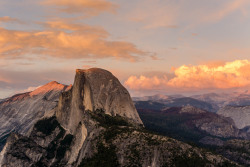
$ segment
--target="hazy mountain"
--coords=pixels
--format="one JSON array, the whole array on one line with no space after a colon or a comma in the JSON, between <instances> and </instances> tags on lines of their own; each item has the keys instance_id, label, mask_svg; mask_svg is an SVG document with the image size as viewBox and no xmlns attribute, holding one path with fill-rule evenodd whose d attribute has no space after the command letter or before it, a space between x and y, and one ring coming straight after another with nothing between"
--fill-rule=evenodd
<instances>
[{"instance_id":1,"label":"hazy mountain","mask_svg":"<svg viewBox=\"0 0 250 167\"><path fill-rule=\"evenodd\" d=\"M58 106L46 114L43 118L36 122L34 126L26 136L14 133L9 137L7 143L0 155L0 164L3 166L26 166L94 166L141 166L145 167L152 166L221 166L238 165L223 157L176 140L171 138L157 135L149 132L144 129L140 118L127 91L112 74L107 71L100 69L92 69L88 70L77 70L74 85L69 91L63 92L59 99Z\"/></svg>"},{"instance_id":2,"label":"hazy mountain","mask_svg":"<svg viewBox=\"0 0 250 167\"><path fill-rule=\"evenodd\" d=\"M241 129L246 127L249 126L250 126L250 106L228 106L221 108L218 112L218 114L222 115L226 117L229 117L233 119L237 127Z\"/></svg>"},{"instance_id":3,"label":"hazy mountain","mask_svg":"<svg viewBox=\"0 0 250 167\"><path fill-rule=\"evenodd\" d=\"M205 110L212 112L214 112L216 111L216 107L215 109L212 104L202 101L193 98L187 97L182 97L178 98L174 97L162 99L154 99L152 96L151 100L147 101L134 101L136 108L143 109L152 109L163 110L170 107L179 107L188 106L192 106Z\"/></svg>"},{"instance_id":4,"label":"hazy mountain","mask_svg":"<svg viewBox=\"0 0 250 167\"><path fill-rule=\"evenodd\" d=\"M53 81L31 92L23 93L15 95L9 98L4 99L0 103L0 150L1 150L7 138L11 132L17 132L21 134L25 135L38 119L44 116L47 112L56 107L61 92L69 90L70 86L63 85Z\"/></svg>"},{"instance_id":5,"label":"hazy mountain","mask_svg":"<svg viewBox=\"0 0 250 167\"><path fill-rule=\"evenodd\" d=\"M241 92L225 93L214 93L204 94L192 96L191 97L202 101L207 102L211 104L216 105L219 107L218 109L229 105L234 106L243 106L250 105L250 95L249 91L243 91L245 92Z\"/></svg>"},{"instance_id":6,"label":"hazy mountain","mask_svg":"<svg viewBox=\"0 0 250 167\"><path fill-rule=\"evenodd\" d=\"M154 109L154 107L156 107L155 109L163 109L167 107L180 107L189 105L202 109L213 112L216 112L226 106L250 106L250 92L248 91L243 91L243 92L221 93L211 93L205 94L195 95L188 97L186 97L182 95L166 95L158 94L153 96L135 97L132 98L135 103L139 108L143 108L143 104L144 105L148 106L145 108L148 108L151 104L154 105L150 108Z\"/></svg>"},{"instance_id":7,"label":"hazy mountain","mask_svg":"<svg viewBox=\"0 0 250 167\"><path fill-rule=\"evenodd\" d=\"M170 95L156 94L157 95L150 96L136 97L132 97L132 100L135 101L162 101L174 99L179 98L185 97L182 95Z\"/></svg>"}]
</instances>

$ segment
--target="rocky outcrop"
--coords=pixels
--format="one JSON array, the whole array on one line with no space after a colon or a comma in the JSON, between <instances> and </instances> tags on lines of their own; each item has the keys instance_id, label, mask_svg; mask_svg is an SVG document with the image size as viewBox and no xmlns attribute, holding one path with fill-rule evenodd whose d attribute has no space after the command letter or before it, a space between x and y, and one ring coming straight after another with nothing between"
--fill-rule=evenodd
<instances>
[{"instance_id":1,"label":"rocky outcrop","mask_svg":"<svg viewBox=\"0 0 250 167\"><path fill-rule=\"evenodd\" d=\"M64 128L70 131L70 133L75 133L76 127L81 121L84 116L84 111L95 111L101 109L107 114L113 116L119 115L119 116L123 117L136 124L143 124L136 110L134 105L128 92L121 84L118 79L109 72L102 69L94 68L87 70L76 70L75 81L73 87L69 92L65 92L61 97L56 111L56 115L59 121Z\"/></svg>"},{"instance_id":2,"label":"rocky outcrop","mask_svg":"<svg viewBox=\"0 0 250 167\"><path fill-rule=\"evenodd\" d=\"M229 164L233 164L225 158L202 150L171 138L157 135L149 133L139 129L135 129L130 127L118 126L113 125L102 132L94 145L94 149L96 149L93 156L89 158L85 158L80 165L80 167L86 166L90 164L93 166L119 166L123 167L130 166L137 166L146 167L150 166L154 167L169 166L167 167L178 166L223 166ZM105 151L105 155L101 155L100 153L104 153ZM234 164L236 166L238 164Z\"/></svg>"},{"instance_id":3,"label":"rocky outcrop","mask_svg":"<svg viewBox=\"0 0 250 167\"><path fill-rule=\"evenodd\" d=\"M25 135L38 119L42 118L46 113L55 108L58 102L59 97L62 92L69 90L72 86L67 86L54 81L42 86L31 92L19 94L9 98L5 99L0 102L0 151L4 145L6 139L11 132L16 132Z\"/></svg>"},{"instance_id":4,"label":"rocky outcrop","mask_svg":"<svg viewBox=\"0 0 250 167\"><path fill-rule=\"evenodd\" d=\"M244 140L235 139L233 140L229 140L225 142L224 143L222 147L217 148L216 152L217 152L225 157L237 162L245 166L250 166L250 141Z\"/></svg>"},{"instance_id":5,"label":"rocky outcrop","mask_svg":"<svg viewBox=\"0 0 250 167\"><path fill-rule=\"evenodd\" d=\"M128 91L124 88L117 78L113 76L110 72L96 68L93 68L89 70L77 70L77 77L84 77L86 82L84 84L86 92L84 98L85 105L87 109L92 110L103 109L106 114L113 116L120 115L120 116L128 118L135 123L142 124L142 122L136 110Z\"/></svg>"},{"instance_id":6,"label":"rocky outcrop","mask_svg":"<svg viewBox=\"0 0 250 167\"><path fill-rule=\"evenodd\" d=\"M250 106L226 106L218 111L218 115L219 114L225 117L229 117L233 119L236 125L239 129L246 128L244 127L250 126Z\"/></svg>"},{"instance_id":7,"label":"rocky outcrop","mask_svg":"<svg viewBox=\"0 0 250 167\"><path fill-rule=\"evenodd\" d=\"M203 114L207 112L205 111L200 109L189 105L187 106L182 107L180 111L179 110L180 115L181 113L194 114L202 114L203 112Z\"/></svg>"},{"instance_id":8,"label":"rocky outcrop","mask_svg":"<svg viewBox=\"0 0 250 167\"><path fill-rule=\"evenodd\" d=\"M236 139L224 141L219 139L220 138L215 138L208 136L206 136L200 140L200 144L201 143L205 145L208 145L213 147L213 150L229 159L237 162L245 166L249 166L250 164L250 141L248 140L242 140Z\"/></svg>"},{"instance_id":9,"label":"rocky outcrop","mask_svg":"<svg viewBox=\"0 0 250 167\"><path fill-rule=\"evenodd\" d=\"M54 109L47 113L43 119L37 122L31 132L27 134L27 137L22 135L11 142L7 143L2 154L2 163L3 167L7 163L11 166L19 166L15 163L20 161L23 157L17 156L14 150L26 150L26 148L21 148L27 146L31 148L28 143L35 143L37 144L31 146L44 151L38 155L34 153L31 158L28 155L28 161L25 160L25 164L30 163L27 166L41 163L47 166L53 166L54 163L69 166L76 165L86 155L82 152L88 152L88 145L86 145L86 140L91 140L91 134L98 130L96 130L96 121L91 118L90 113L98 111L105 111L103 113L114 117L119 116L135 126L143 125L128 92L112 74L105 70L94 68L95 69L83 70L77 70L73 87L69 91L63 92L59 99L58 106ZM60 149L66 147L61 143L67 135L73 136L72 141L65 152L58 159L57 154L60 154ZM26 95L34 97L41 94L46 95L46 89L42 88L38 88L40 89ZM53 157L48 155L48 151L51 151L52 146ZM44 99L49 100L51 96L43 96ZM19 160L12 163L13 158ZM24 145L22 141L28 142ZM27 156L26 151L22 153ZM27 98L24 94L22 98ZM42 114L46 113L46 109ZM53 126L52 130L49 126ZM34 159L33 157L40 157ZM38 105L44 105L43 103Z\"/></svg>"},{"instance_id":10,"label":"rocky outcrop","mask_svg":"<svg viewBox=\"0 0 250 167\"><path fill-rule=\"evenodd\" d=\"M231 138L229 137L238 138L247 138L247 134L246 134L242 132L237 128L232 120L221 116L215 115L217 114L212 115L208 114L204 114L200 119L194 120L193 121L193 122L197 128L201 130L206 132L211 135L224 138Z\"/></svg>"},{"instance_id":11,"label":"rocky outcrop","mask_svg":"<svg viewBox=\"0 0 250 167\"><path fill-rule=\"evenodd\" d=\"M246 133L240 131L235 125L234 121L229 118L224 117L216 114L217 113L212 113L190 106L185 106L187 107L182 107L180 111L178 112L181 114L185 114L192 115L197 118L192 120L192 121L195 126L196 127L200 130L205 132L211 135L224 138L228 138L232 137L239 138L248 138L247 134L244 134Z\"/></svg>"}]
</instances>

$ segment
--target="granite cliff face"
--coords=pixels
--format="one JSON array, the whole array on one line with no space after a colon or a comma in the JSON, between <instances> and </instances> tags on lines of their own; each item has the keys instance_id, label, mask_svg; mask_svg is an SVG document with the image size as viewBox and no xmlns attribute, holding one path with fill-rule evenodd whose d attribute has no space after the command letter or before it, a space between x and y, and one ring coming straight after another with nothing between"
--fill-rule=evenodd
<instances>
[{"instance_id":1,"label":"granite cliff face","mask_svg":"<svg viewBox=\"0 0 250 167\"><path fill-rule=\"evenodd\" d=\"M69 91L63 92L59 99L58 106L46 114L43 118L36 122L32 129L25 135L12 133L0 155L0 166L4 167L39 166L102 166L152 166L156 167L161 166L176 166L187 165L191 166L195 164L199 166L220 166L232 164L236 165L225 158L202 150L179 141L166 137L155 135L145 130L141 120L126 89L120 83L111 73L105 70L95 68L88 70L77 70L74 85Z\"/></svg>"},{"instance_id":2,"label":"granite cliff face","mask_svg":"<svg viewBox=\"0 0 250 167\"><path fill-rule=\"evenodd\" d=\"M60 98L57 110L56 111L56 115L59 121L65 129L69 130L73 134L79 122L81 122L83 116L83 111L95 111L101 108L107 114L113 116L118 115L125 118L134 123L139 124L143 124L136 110L134 105L128 92L121 84L118 79L109 72L108 71L96 68L94 68L87 70L76 70L75 81L72 90L63 94Z\"/></svg>"},{"instance_id":3,"label":"granite cliff face","mask_svg":"<svg viewBox=\"0 0 250 167\"><path fill-rule=\"evenodd\" d=\"M250 106L228 106L221 108L218 112L218 114L223 116L225 117L229 117L233 119L236 125L239 129L246 128L244 127L250 126Z\"/></svg>"},{"instance_id":4,"label":"granite cliff face","mask_svg":"<svg viewBox=\"0 0 250 167\"><path fill-rule=\"evenodd\" d=\"M69 90L72 86L67 86L53 81L43 86L38 88L34 91L20 94L14 96L0 101L0 151L4 145L6 139L11 132L17 132L23 135L26 135L28 131L34 124L39 119L44 116L47 112L56 107L61 92Z\"/></svg>"}]
</instances>

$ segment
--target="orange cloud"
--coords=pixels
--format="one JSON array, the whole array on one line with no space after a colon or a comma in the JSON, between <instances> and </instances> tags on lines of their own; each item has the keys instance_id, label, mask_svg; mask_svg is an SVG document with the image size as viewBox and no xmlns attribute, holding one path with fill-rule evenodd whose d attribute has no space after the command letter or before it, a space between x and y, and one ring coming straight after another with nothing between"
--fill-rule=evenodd
<instances>
[{"instance_id":1,"label":"orange cloud","mask_svg":"<svg viewBox=\"0 0 250 167\"><path fill-rule=\"evenodd\" d=\"M8 16L3 16L5 17L0 17L0 22L8 22L16 20L12 18L11 18Z\"/></svg>"},{"instance_id":2,"label":"orange cloud","mask_svg":"<svg viewBox=\"0 0 250 167\"><path fill-rule=\"evenodd\" d=\"M136 46L132 44L127 42L117 41L108 41L109 34L104 30L102 28L90 26L82 24L67 23L62 21L53 21L45 23L46 30L42 31L31 31L33 32L9 30L0 27L0 57L17 58L24 56L26 54L36 54L44 56L44 55L49 56L61 58L107 58L124 59L132 62L140 60L138 58L146 53L136 48Z\"/></svg>"},{"instance_id":3,"label":"orange cloud","mask_svg":"<svg viewBox=\"0 0 250 167\"><path fill-rule=\"evenodd\" d=\"M174 69L175 77L170 79L166 77L160 78L156 76L152 77L141 76L139 77L133 76L129 77L125 84L129 88L133 90L151 90L164 89L166 90L176 88L176 89L191 90L209 89L213 88L224 89L235 88L246 87L250 86L250 73L249 75L250 67L250 61L246 60L238 60L231 62L227 62L223 64L218 64L215 66L208 65L188 66L184 65L180 67Z\"/></svg>"},{"instance_id":4,"label":"orange cloud","mask_svg":"<svg viewBox=\"0 0 250 167\"><path fill-rule=\"evenodd\" d=\"M12 82L10 80L2 76L0 76L0 82L8 83Z\"/></svg>"},{"instance_id":5,"label":"orange cloud","mask_svg":"<svg viewBox=\"0 0 250 167\"><path fill-rule=\"evenodd\" d=\"M90 26L85 24L75 23L70 23L64 20L55 20L53 21L49 21L45 23L41 23L41 24L50 29L50 28L59 30L63 30L78 31L83 31L91 33L94 33L99 35L105 37L109 35L103 28L96 26Z\"/></svg>"},{"instance_id":6,"label":"orange cloud","mask_svg":"<svg viewBox=\"0 0 250 167\"><path fill-rule=\"evenodd\" d=\"M0 17L0 23L14 22L21 23L21 21L15 18L14 18L7 16L2 16L4 17Z\"/></svg>"},{"instance_id":7,"label":"orange cloud","mask_svg":"<svg viewBox=\"0 0 250 167\"><path fill-rule=\"evenodd\" d=\"M105 0L47 0L44 2L42 2L46 5L54 6L60 10L61 12L70 13L68 14L78 13L82 14L86 16L94 16L98 15L103 12L115 12L117 6L114 4Z\"/></svg>"},{"instance_id":8,"label":"orange cloud","mask_svg":"<svg viewBox=\"0 0 250 167\"><path fill-rule=\"evenodd\" d=\"M140 77L132 76L131 75L125 83L126 87L127 85L130 89L137 90L141 90L139 89L145 90L158 89L162 89L166 87L168 83L168 79L165 75L163 78L160 78L156 76L151 77L147 77L142 75Z\"/></svg>"},{"instance_id":9,"label":"orange cloud","mask_svg":"<svg viewBox=\"0 0 250 167\"><path fill-rule=\"evenodd\" d=\"M5 76L0 74L0 84L1 82L4 83L11 83L11 80ZM0 86L1 88L1 83Z\"/></svg>"}]
</instances>

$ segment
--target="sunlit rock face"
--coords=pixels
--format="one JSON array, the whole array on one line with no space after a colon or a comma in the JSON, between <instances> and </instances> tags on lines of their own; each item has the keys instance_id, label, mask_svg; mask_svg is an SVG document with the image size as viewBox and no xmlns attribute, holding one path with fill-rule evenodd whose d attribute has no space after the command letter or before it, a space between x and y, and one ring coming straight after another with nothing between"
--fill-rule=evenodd
<instances>
[{"instance_id":1,"label":"sunlit rock face","mask_svg":"<svg viewBox=\"0 0 250 167\"><path fill-rule=\"evenodd\" d=\"M90 97L89 98L87 97L84 99L86 104L85 106L89 106L94 110L102 108L106 113L112 116L119 115L123 117L129 118L132 121L139 124L142 124L142 121L141 121L133 103L128 91L126 90L116 77L109 72L108 71L96 68L93 68L89 70L77 70L77 75L84 75L85 81L86 79L86 83L84 86L90 90L85 89L87 93L85 94ZM88 102L92 103L92 107ZM92 92L89 95L88 92Z\"/></svg>"},{"instance_id":2,"label":"sunlit rock face","mask_svg":"<svg viewBox=\"0 0 250 167\"><path fill-rule=\"evenodd\" d=\"M83 116L83 110L96 111L94 110L100 109L104 110L106 114L113 116L119 115L128 119L132 122L138 124L143 124L136 110L128 91L124 88L117 78L109 72L105 70L97 68L93 68L88 70L76 70L76 74L74 84L72 89L70 92L66 92L60 99L60 101L58 105L58 109L56 113L58 119L62 126L68 130L72 133L74 133L77 126L81 120Z\"/></svg>"},{"instance_id":3,"label":"sunlit rock face","mask_svg":"<svg viewBox=\"0 0 250 167\"><path fill-rule=\"evenodd\" d=\"M246 128L244 127L250 126L250 106L228 106L221 108L218 112L218 114L222 115L226 117L229 117L233 119L236 125L239 129Z\"/></svg>"},{"instance_id":4,"label":"sunlit rock face","mask_svg":"<svg viewBox=\"0 0 250 167\"><path fill-rule=\"evenodd\" d=\"M42 86L31 92L19 94L9 98L0 101L0 151L5 142L6 137L8 136L10 132L17 132L24 135L27 134L28 130L32 127L37 120L44 116L47 112L56 107L59 97L62 92L69 90L72 86L67 86L54 81Z\"/></svg>"}]
</instances>

